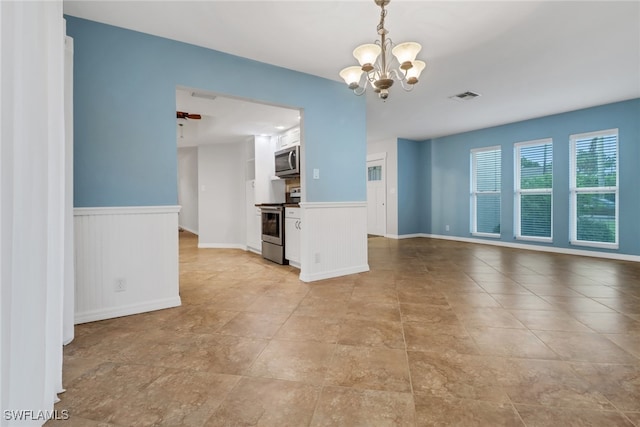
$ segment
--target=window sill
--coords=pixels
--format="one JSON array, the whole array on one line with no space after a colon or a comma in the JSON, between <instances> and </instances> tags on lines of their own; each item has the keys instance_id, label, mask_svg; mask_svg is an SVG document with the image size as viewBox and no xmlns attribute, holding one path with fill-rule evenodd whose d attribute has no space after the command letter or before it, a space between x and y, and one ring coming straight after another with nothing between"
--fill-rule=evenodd
<instances>
[{"instance_id":1,"label":"window sill","mask_svg":"<svg viewBox=\"0 0 640 427\"><path fill-rule=\"evenodd\" d=\"M519 241L539 242L540 243L553 243L553 239L551 238L540 237L520 236L516 236L515 239Z\"/></svg>"},{"instance_id":2,"label":"window sill","mask_svg":"<svg viewBox=\"0 0 640 427\"><path fill-rule=\"evenodd\" d=\"M494 238L498 239L502 236L500 234L488 233L471 233L472 236L477 237L483 237Z\"/></svg>"},{"instance_id":3,"label":"window sill","mask_svg":"<svg viewBox=\"0 0 640 427\"><path fill-rule=\"evenodd\" d=\"M616 250L619 249L619 244L607 243L600 242L578 241L570 241L571 246L577 246L592 247L596 248Z\"/></svg>"}]
</instances>

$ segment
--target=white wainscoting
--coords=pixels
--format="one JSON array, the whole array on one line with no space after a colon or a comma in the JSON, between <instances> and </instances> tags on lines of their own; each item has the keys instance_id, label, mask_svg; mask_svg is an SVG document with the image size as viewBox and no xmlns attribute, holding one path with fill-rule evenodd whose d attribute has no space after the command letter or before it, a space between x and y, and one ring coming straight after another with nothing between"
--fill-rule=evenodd
<instances>
[{"instance_id":1,"label":"white wainscoting","mask_svg":"<svg viewBox=\"0 0 640 427\"><path fill-rule=\"evenodd\" d=\"M300 280L307 282L369 271L367 241L367 207L366 202L301 202L301 209L301 267Z\"/></svg>"},{"instance_id":2,"label":"white wainscoting","mask_svg":"<svg viewBox=\"0 0 640 427\"><path fill-rule=\"evenodd\" d=\"M75 306L75 320L76 324L167 308L180 306L178 264L178 213L181 206L159 206L153 207L74 208L76 293ZM124 279L125 291L116 291L116 285Z\"/></svg>"}]
</instances>

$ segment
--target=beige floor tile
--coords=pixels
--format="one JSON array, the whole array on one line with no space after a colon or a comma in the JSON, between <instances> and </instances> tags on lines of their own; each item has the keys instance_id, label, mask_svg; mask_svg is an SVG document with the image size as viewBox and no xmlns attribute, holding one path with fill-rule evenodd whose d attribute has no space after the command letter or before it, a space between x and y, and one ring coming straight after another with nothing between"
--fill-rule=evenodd
<instances>
[{"instance_id":1,"label":"beige floor tile","mask_svg":"<svg viewBox=\"0 0 640 427\"><path fill-rule=\"evenodd\" d=\"M336 387L324 387L313 418L310 425L314 427L326 426L347 427L406 427L415 426L415 415L413 399L411 393L401 393L385 391L364 390Z\"/></svg>"},{"instance_id":2,"label":"beige floor tile","mask_svg":"<svg viewBox=\"0 0 640 427\"><path fill-rule=\"evenodd\" d=\"M616 409L607 398L582 376L577 373L568 362L525 359L504 359L499 362L496 375L499 383L514 404L524 404L542 406L573 408L582 408L598 410L612 410Z\"/></svg>"},{"instance_id":3,"label":"beige floor tile","mask_svg":"<svg viewBox=\"0 0 640 427\"><path fill-rule=\"evenodd\" d=\"M398 304L398 292L394 286L386 287L371 287L366 284L363 285L356 285L353 289L351 296L351 301L364 301L383 304Z\"/></svg>"},{"instance_id":4,"label":"beige floor tile","mask_svg":"<svg viewBox=\"0 0 640 427\"><path fill-rule=\"evenodd\" d=\"M506 309L501 308L469 307L459 307L453 304L453 308L457 316L465 327L470 328L488 327L501 328L525 329L525 326L519 321Z\"/></svg>"},{"instance_id":5,"label":"beige floor tile","mask_svg":"<svg viewBox=\"0 0 640 427\"><path fill-rule=\"evenodd\" d=\"M252 312L269 313L278 313L291 314L297 307L305 295L280 296L262 295L257 298L253 303L246 308L246 311Z\"/></svg>"},{"instance_id":6,"label":"beige floor tile","mask_svg":"<svg viewBox=\"0 0 640 427\"><path fill-rule=\"evenodd\" d=\"M410 322L433 323L448 325L453 324L458 324L458 319L454 311L449 306L418 304L399 304L403 322Z\"/></svg>"},{"instance_id":7,"label":"beige floor tile","mask_svg":"<svg viewBox=\"0 0 640 427\"><path fill-rule=\"evenodd\" d=\"M348 309L348 302L350 294L345 294L342 298L334 297L321 297L312 295L311 290L308 295L304 298L294 312L295 315L312 316L331 318L342 318L346 316Z\"/></svg>"},{"instance_id":8,"label":"beige floor tile","mask_svg":"<svg viewBox=\"0 0 640 427\"><path fill-rule=\"evenodd\" d=\"M624 414L626 418L630 420L636 427L639 426L640 426L640 412L625 412Z\"/></svg>"},{"instance_id":9,"label":"beige floor tile","mask_svg":"<svg viewBox=\"0 0 640 427\"><path fill-rule=\"evenodd\" d=\"M455 293L453 294L449 294L448 299L450 305L464 309L472 307L477 307L500 308L502 307L499 302L487 293Z\"/></svg>"},{"instance_id":10,"label":"beige floor tile","mask_svg":"<svg viewBox=\"0 0 640 427\"><path fill-rule=\"evenodd\" d=\"M319 387L300 383L274 379L254 378L247 377L241 379L235 388L231 391L222 404L208 420L204 425L213 427L224 426L259 426L272 427L309 425L320 391Z\"/></svg>"},{"instance_id":11,"label":"beige floor tile","mask_svg":"<svg viewBox=\"0 0 640 427\"><path fill-rule=\"evenodd\" d=\"M572 332L550 331L534 331L537 337L558 354L563 360L580 361L611 363L631 363L638 362L638 359L630 354L601 335L591 332Z\"/></svg>"},{"instance_id":12,"label":"beige floor tile","mask_svg":"<svg viewBox=\"0 0 640 427\"><path fill-rule=\"evenodd\" d=\"M414 393L419 393L426 396L449 398L456 398L488 401L500 403L508 403L508 397L497 381L493 358L483 356L469 355L450 352L417 352L409 351L408 355L413 389Z\"/></svg>"},{"instance_id":13,"label":"beige floor tile","mask_svg":"<svg viewBox=\"0 0 640 427\"><path fill-rule=\"evenodd\" d=\"M533 333L530 330L518 329L494 328L487 327L483 328L467 328L477 347L480 354L519 358L548 359L559 359L559 356Z\"/></svg>"},{"instance_id":14,"label":"beige floor tile","mask_svg":"<svg viewBox=\"0 0 640 427\"><path fill-rule=\"evenodd\" d=\"M537 310L524 310L510 309L509 312L515 316L518 320L528 328L532 330L564 331L591 332L591 329L579 322L569 315L559 311Z\"/></svg>"},{"instance_id":15,"label":"beige floor tile","mask_svg":"<svg viewBox=\"0 0 640 427\"><path fill-rule=\"evenodd\" d=\"M307 341L284 341L272 340L255 362L247 374L251 376L288 380L321 385L324 379L335 348L335 344L320 343Z\"/></svg>"},{"instance_id":16,"label":"beige floor tile","mask_svg":"<svg viewBox=\"0 0 640 427\"><path fill-rule=\"evenodd\" d=\"M400 322L379 320L345 319L341 325L338 337L338 344L357 346L366 346L392 348L400 349L404 350L405 346L402 324Z\"/></svg>"},{"instance_id":17,"label":"beige floor tile","mask_svg":"<svg viewBox=\"0 0 640 427\"><path fill-rule=\"evenodd\" d=\"M405 352L401 350L372 347L361 347L338 345L326 375L325 384L363 389L403 392L411 392L409 373Z\"/></svg>"},{"instance_id":18,"label":"beige floor tile","mask_svg":"<svg viewBox=\"0 0 640 427\"><path fill-rule=\"evenodd\" d=\"M559 309L571 313L615 313L615 311L605 305L598 302L591 298L583 297L548 296L541 297L551 304L555 309Z\"/></svg>"},{"instance_id":19,"label":"beige floor tile","mask_svg":"<svg viewBox=\"0 0 640 427\"><path fill-rule=\"evenodd\" d=\"M416 424L420 426L439 426L444 427L453 426L476 427L495 426L524 427L525 425L519 417L513 406L509 403L497 403L473 400L427 396L416 394L414 398L416 407Z\"/></svg>"},{"instance_id":20,"label":"beige floor tile","mask_svg":"<svg viewBox=\"0 0 640 427\"><path fill-rule=\"evenodd\" d=\"M264 313L243 312L239 313L222 327L217 332L223 335L230 335L246 337L261 338L271 338L282 326L289 316L287 313Z\"/></svg>"},{"instance_id":21,"label":"beige floor tile","mask_svg":"<svg viewBox=\"0 0 640 427\"><path fill-rule=\"evenodd\" d=\"M308 316L292 315L278 331L274 338L276 339L298 341L312 341L317 342L336 343L342 322L341 319L328 318L322 317Z\"/></svg>"},{"instance_id":22,"label":"beige floor tile","mask_svg":"<svg viewBox=\"0 0 640 427\"><path fill-rule=\"evenodd\" d=\"M631 427L635 426L622 413L613 411L598 411L581 409L551 408L545 408L543 409L538 406L516 405L517 411L527 427L569 426L584 427L597 427L608 426Z\"/></svg>"},{"instance_id":23,"label":"beige floor tile","mask_svg":"<svg viewBox=\"0 0 640 427\"><path fill-rule=\"evenodd\" d=\"M606 334L602 336L604 336L611 341L629 353L634 355L636 358L640 359L640 335L624 334Z\"/></svg>"},{"instance_id":24,"label":"beige floor tile","mask_svg":"<svg viewBox=\"0 0 640 427\"><path fill-rule=\"evenodd\" d=\"M618 313L572 313L571 315L579 321L598 333L611 334L627 334L640 335L640 321L626 315Z\"/></svg>"},{"instance_id":25,"label":"beige floor tile","mask_svg":"<svg viewBox=\"0 0 640 427\"><path fill-rule=\"evenodd\" d=\"M440 324L422 323L412 322L404 324L404 333L407 350L416 351L446 351L450 350L458 353L471 354L478 354L478 351L473 340L466 330L460 325L452 324L446 325Z\"/></svg>"},{"instance_id":26,"label":"beige floor tile","mask_svg":"<svg viewBox=\"0 0 640 427\"><path fill-rule=\"evenodd\" d=\"M499 302L502 307L509 309L536 310L556 310L552 305L538 296L534 295L512 294L492 294L492 297Z\"/></svg>"},{"instance_id":27,"label":"beige floor tile","mask_svg":"<svg viewBox=\"0 0 640 427\"><path fill-rule=\"evenodd\" d=\"M355 319L379 321L398 322L400 321L400 313L398 303L390 304L383 304L375 302L363 301L358 301L352 299L348 306L347 312L345 317L348 319Z\"/></svg>"},{"instance_id":28,"label":"beige floor tile","mask_svg":"<svg viewBox=\"0 0 640 427\"><path fill-rule=\"evenodd\" d=\"M603 363L575 363L571 365L575 372L586 379L593 389L607 397L619 410L633 412L640 412L640 364L627 365L623 365Z\"/></svg>"}]
</instances>

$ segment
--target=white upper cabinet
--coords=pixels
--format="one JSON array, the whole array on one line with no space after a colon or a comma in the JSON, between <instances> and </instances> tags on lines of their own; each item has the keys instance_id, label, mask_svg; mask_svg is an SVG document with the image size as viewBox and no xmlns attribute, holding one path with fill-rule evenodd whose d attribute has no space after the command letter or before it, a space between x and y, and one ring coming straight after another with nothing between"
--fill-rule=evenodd
<instances>
[{"instance_id":1,"label":"white upper cabinet","mask_svg":"<svg viewBox=\"0 0 640 427\"><path fill-rule=\"evenodd\" d=\"M279 149L282 149L301 144L300 143L300 127L297 127L290 129L281 135L279 137Z\"/></svg>"}]
</instances>

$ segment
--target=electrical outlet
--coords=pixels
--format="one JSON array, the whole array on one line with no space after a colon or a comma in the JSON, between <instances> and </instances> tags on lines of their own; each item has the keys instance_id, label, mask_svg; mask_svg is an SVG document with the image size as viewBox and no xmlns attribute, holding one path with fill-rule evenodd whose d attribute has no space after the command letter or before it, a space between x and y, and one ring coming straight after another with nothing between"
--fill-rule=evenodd
<instances>
[{"instance_id":1,"label":"electrical outlet","mask_svg":"<svg viewBox=\"0 0 640 427\"><path fill-rule=\"evenodd\" d=\"M314 260L316 264L320 263L320 253L315 253Z\"/></svg>"},{"instance_id":2,"label":"electrical outlet","mask_svg":"<svg viewBox=\"0 0 640 427\"><path fill-rule=\"evenodd\" d=\"M446 231L450 231L450 226L448 225L446 225L445 228Z\"/></svg>"},{"instance_id":3,"label":"electrical outlet","mask_svg":"<svg viewBox=\"0 0 640 427\"><path fill-rule=\"evenodd\" d=\"M115 292L122 292L126 290L126 280L123 278L117 278L115 281L115 289L114 287Z\"/></svg>"}]
</instances>

